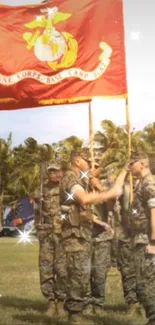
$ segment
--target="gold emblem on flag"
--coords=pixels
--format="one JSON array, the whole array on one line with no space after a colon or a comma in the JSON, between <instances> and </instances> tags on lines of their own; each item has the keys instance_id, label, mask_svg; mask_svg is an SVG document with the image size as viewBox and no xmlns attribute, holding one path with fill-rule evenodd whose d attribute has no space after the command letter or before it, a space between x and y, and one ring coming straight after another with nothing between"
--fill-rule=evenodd
<instances>
[{"instance_id":1,"label":"gold emblem on flag","mask_svg":"<svg viewBox=\"0 0 155 325\"><path fill-rule=\"evenodd\" d=\"M60 13L57 7L53 7L40 10L44 15L37 16L35 20L25 24L25 27L32 31L23 33L23 38L26 42L26 46L28 50L33 50L36 57L40 62L45 62L55 73L50 76L42 73L34 68L19 71L13 75L7 76L0 74L0 84L5 85L10 85L15 84L27 78L36 80L41 83L48 85L55 85L69 78L74 78L89 82L97 80L104 74L111 62L113 50L110 45L102 40L98 45L100 49L100 54L95 68L91 71L87 71L84 69L75 66L78 56L78 42L72 34L68 32L62 32L56 29L56 25L60 22L67 21L72 15L71 13Z\"/></svg>"},{"instance_id":2,"label":"gold emblem on flag","mask_svg":"<svg viewBox=\"0 0 155 325\"><path fill-rule=\"evenodd\" d=\"M25 27L31 30L34 30L34 32L28 32L24 33L23 37L27 44L27 49L29 50L33 49L35 54L36 58L42 62L47 62L50 68L57 72L58 69L67 68L73 66L77 59L78 51L78 44L76 40L72 34L67 32L61 32L57 30L55 26L60 22L64 21L70 18L73 14L63 13L59 12L57 6L52 8L48 8L39 10L45 15L38 16L34 21L24 25ZM41 32L41 28L43 31Z\"/></svg>"}]
</instances>

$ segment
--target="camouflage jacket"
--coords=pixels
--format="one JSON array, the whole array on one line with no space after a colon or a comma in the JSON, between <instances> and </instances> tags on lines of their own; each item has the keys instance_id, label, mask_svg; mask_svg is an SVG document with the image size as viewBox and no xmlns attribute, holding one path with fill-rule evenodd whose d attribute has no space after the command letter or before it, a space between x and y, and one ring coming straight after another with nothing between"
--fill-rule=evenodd
<instances>
[{"instance_id":1,"label":"camouflage jacket","mask_svg":"<svg viewBox=\"0 0 155 325\"><path fill-rule=\"evenodd\" d=\"M91 208L90 206L84 207L86 206L81 206L79 203L74 200L74 195L72 199L68 197L71 193L72 188L79 185L86 191L88 190L87 184L83 184L85 183L71 170L66 171L66 172L60 185L60 203L62 207L68 207L68 212L66 212L66 217L63 221L62 230L62 235L64 238L68 238L72 236L73 235L78 238L83 238L88 241L90 241L92 237L92 221L89 220L85 218L80 218L80 213L84 211L88 213L91 213Z\"/></svg>"},{"instance_id":2,"label":"camouflage jacket","mask_svg":"<svg viewBox=\"0 0 155 325\"><path fill-rule=\"evenodd\" d=\"M53 186L53 185L50 181L46 183L45 183L43 187L43 189L42 198L39 199L41 205L42 203L42 215L40 215L40 206L38 203L35 208L35 212L36 220L40 223L52 226L53 232L57 233L61 233L61 224L60 211L60 207L59 198L60 200L59 193L59 186Z\"/></svg>"},{"instance_id":3,"label":"camouflage jacket","mask_svg":"<svg viewBox=\"0 0 155 325\"><path fill-rule=\"evenodd\" d=\"M124 188L122 197L118 200L119 208L116 208L115 214L116 216L117 226L116 224L117 232L117 239L124 242L130 242L131 240L130 221L129 223L130 215L129 211L130 207L130 185L131 184L127 183L125 185L124 183Z\"/></svg>"},{"instance_id":4,"label":"camouflage jacket","mask_svg":"<svg viewBox=\"0 0 155 325\"><path fill-rule=\"evenodd\" d=\"M124 242L130 242L131 240L132 231L131 231L130 212L130 183L128 182L127 181L124 185L123 194L119 200L118 201L119 206L120 204L120 208L116 208L115 211L116 227L117 239ZM136 185L135 181L133 185L134 196L135 195Z\"/></svg>"},{"instance_id":5,"label":"camouflage jacket","mask_svg":"<svg viewBox=\"0 0 155 325\"><path fill-rule=\"evenodd\" d=\"M132 232L135 244L141 243L146 244L149 242L151 228L150 227L150 209L155 207L155 181L151 173L148 173L139 183L135 189L134 198L133 202L131 206L130 217Z\"/></svg>"}]
</instances>

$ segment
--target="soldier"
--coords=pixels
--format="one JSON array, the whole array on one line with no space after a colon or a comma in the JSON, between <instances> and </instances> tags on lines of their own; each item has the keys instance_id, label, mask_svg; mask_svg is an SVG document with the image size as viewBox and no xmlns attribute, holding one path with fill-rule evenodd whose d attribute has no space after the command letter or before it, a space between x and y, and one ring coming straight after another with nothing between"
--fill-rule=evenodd
<instances>
[{"instance_id":1,"label":"soldier","mask_svg":"<svg viewBox=\"0 0 155 325\"><path fill-rule=\"evenodd\" d=\"M148 157L142 154L133 154L131 158L130 165L130 170L133 176L135 176L140 179L139 183L137 187L134 195L134 199L131 208L131 216L130 214L132 231L134 260L136 273L136 280L137 292L138 298L143 305L147 316L149 325L155 325L155 181L150 171Z\"/></svg>"},{"instance_id":2,"label":"soldier","mask_svg":"<svg viewBox=\"0 0 155 325\"><path fill-rule=\"evenodd\" d=\"M51 164L47 169L48 182L44 184L43 188L42 199L42 212L41 216L40 214L39 204L35 211L36 227L38 231L38 237L40 246L39 251L39 260L40 282L41 291L44 296L49 302L49 306L46 315L49 316L63 316L66 314L64 310L63 303L65 298L66 276L66 265L65 254L60 242L61 234L61 220L60 216L59 193L59 184L63 176L63 171L62 173L61 167L56 164ZM57 304L55 303L57 298Z\"/></svg>"},{"instance_id":3,"label":"soldier","mask_svg":"<svg viewBox=\"0 0 155 325\"><path fill-rule=\"evenodd\" d=\"M119 199L120 209L120 220L118 230L118 268L121 273L123 288L124 296L125 300L129 307L127 314L128 319L138 318L136 317L144 316L144 311L138 300L136 286L136 272L134 262L133 254L132 250L131 233L129 218L130 198L130 184L128 180L126 180L122 197ZM134 189L135 191L137 181L135 178L134 183Z\"/></svg>"},{"instance_id":4,"label":"soldier","mask_svg":"<svg viewBox=\"0 0 155 325\"><path fill-rule=\"evenodd\" d=\"M109 203L111 203L111 207L109 213L109 218L111 226L114 230L114 235L111 246L111 264L113 268L118 268L118 233L119 225L120 211L119 202L118 198L116 199Z\"/></svg>"},{"instance_id":5,"label":"soldier","mask_svg":"<svg viewBox=\"0 0 155 325\"><path fill-rule=\"evenodd\" d=\"M92 233L92 223L94 217L90 208L90 204L98 204L120 195L122 187L127 171L125 170L120 174L116 183L110 191L102 193L87 193L87 187L83 184L82 179L89 169L88 158L88 153L85 149L72 152L71 157L71 169L66 172L61 183L60 190L60 202L64 209L66 206L66 217L62 228L63 246L65 250L67 258L68 278L67 284L67 296L65 305L69 313L69 324L80 324L83 320L81 314L85 306L89 304L89 300L87 295L89 286L91 267L91 255Z\"/></svg>"},{"instance_id":6,"label":"soldier","mask_svg":"<svg viewBox=\"0 0 155 325\"><path fill-rule=\"evenodd\" d=\"M114 233L112 229L108 224L108 211L106 203L102 204L95 205L94 212L103 223L102 225L95 223L93 225L93 248L92 259L91 282L91 291L93 311L97 315L103 316L105 312L103 308L105 301L105 287L107 275L110 269L111 265L111 241L113 237ZM98 167L95 171L94 175L99 179L101 172L101 168ZM98 192L102 192L108 189L104 188L100 180L99 183ZM97 167L97 163L96 166Z\"/></svg>"}]
</instances>

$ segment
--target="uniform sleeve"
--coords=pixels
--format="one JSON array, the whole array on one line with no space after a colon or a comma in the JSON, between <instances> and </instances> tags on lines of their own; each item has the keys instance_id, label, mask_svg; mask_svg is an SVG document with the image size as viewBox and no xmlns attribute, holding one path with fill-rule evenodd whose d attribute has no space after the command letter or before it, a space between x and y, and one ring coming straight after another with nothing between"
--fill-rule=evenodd
<instances>
[{"instance_id":1,"label":"uniform sleeve","mask_svg":"<svg viewBox=\"0 0 155 325\"><path fill-rule=\"evenodd\" d=\"M34 215L35 223L41 222L40 221L40 205L36 203L34 205Z\"/></svg>"},{"instance_id":2,"label":"uniform sleeve","mask_svg":"<svg viewBox=\"0 0 155 325\"><path fill-rule=\"evenodd\" d=\"M147 184L145 184L144 191L144 196L147 202L147 204L150 209L155 208L155 183L153 179L151 183L151 181Z\"/></svg>"},{"instance_id":3,"label":"uniform sleeve","mask_svg":"<svg viewBox=\"0 0 155 325\"><path fill-rule=\"evenodd\" d=\"M73 187L74 186L78 185L78 181L76 175L73 173L67 173L67 174L64 178L62 182L64 187L65 188L70 192Z\"/></svg>"},{"instance_id":4,"label":"uniform sleeve","mask_svg":"<svg viewBox=\"0 0 155 325\"><path fill-rule=\"evenodd\" d=\"M75 194L77 190L78 191L84 191L84 188L79 184L77 184L71 187L71 194Z\"/></svg>"}]
</instances>

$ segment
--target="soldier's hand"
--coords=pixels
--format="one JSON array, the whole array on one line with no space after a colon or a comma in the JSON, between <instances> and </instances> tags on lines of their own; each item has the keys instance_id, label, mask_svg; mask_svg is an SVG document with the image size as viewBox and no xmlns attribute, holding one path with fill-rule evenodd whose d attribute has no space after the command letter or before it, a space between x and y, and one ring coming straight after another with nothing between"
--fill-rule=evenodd
<instances>
[{"instance_id":1,"label":"soldier's hand","mask_svg":"<svg viewBox=\"0 0 155 325\"><path fill-rule=\"evenodd\" d=\"M128 162L124 167L124 169L127 171L125 172L130 172L130 163Z\"/></svg>"},{"instance_id":2,"label":"soldier's hand","mask_svg":"<svg viewBox=\"0 0 155 325\"><path fill-rule=\"evenodd\" d=\"M153 245L148 244L146 247L146 252L149 254L155 254L155 246Z\"/></svg>"},{"instance_id":3,"label":"soldier's hand","mask_svg":"<svg viewBox=\"0 0 155 325\"><path fill-rule=\"evenodd\" d=\"M95 169L97 168L91 169L91 171L90 172L93 177L98 178L99 177L101 172L101 168L99 167L100 168Z\"/></svg>"},{"instance_id":4,"label":"soldier's hand","mask_svg":"<svg viewBox=\"0 0 155 325\"><path fill-rule=\"evenodd\" d=\"M94 177L90 179L90 185L95 189L99 191L103 191L103 189L99 179L95 177Z\"/></svg>"},{"instance_id":5,"label":"soldier's hand","mask_svg":"<svg viewBox=\"0 0 155 325\"><path fill-rule=\"evenodd\" d=\"M82 211L82 213L81 211L79 215L80 217L81 218L89 220L93 220L93 216L91 212L87 211Z\"/></svg>"},{"instance_id":6,"label":"soldier's hand","mask_svg":"<svg viewBox=\"0 0 155 325\"><path fill-rule=\"evenodd\" d=\"M108 224L98 219L99 218L95 215L93 215L93 222L95 222L95 223L100 225L106 229L104 230L108 230L110 227Z\"/></svg>"}]
</instances>

